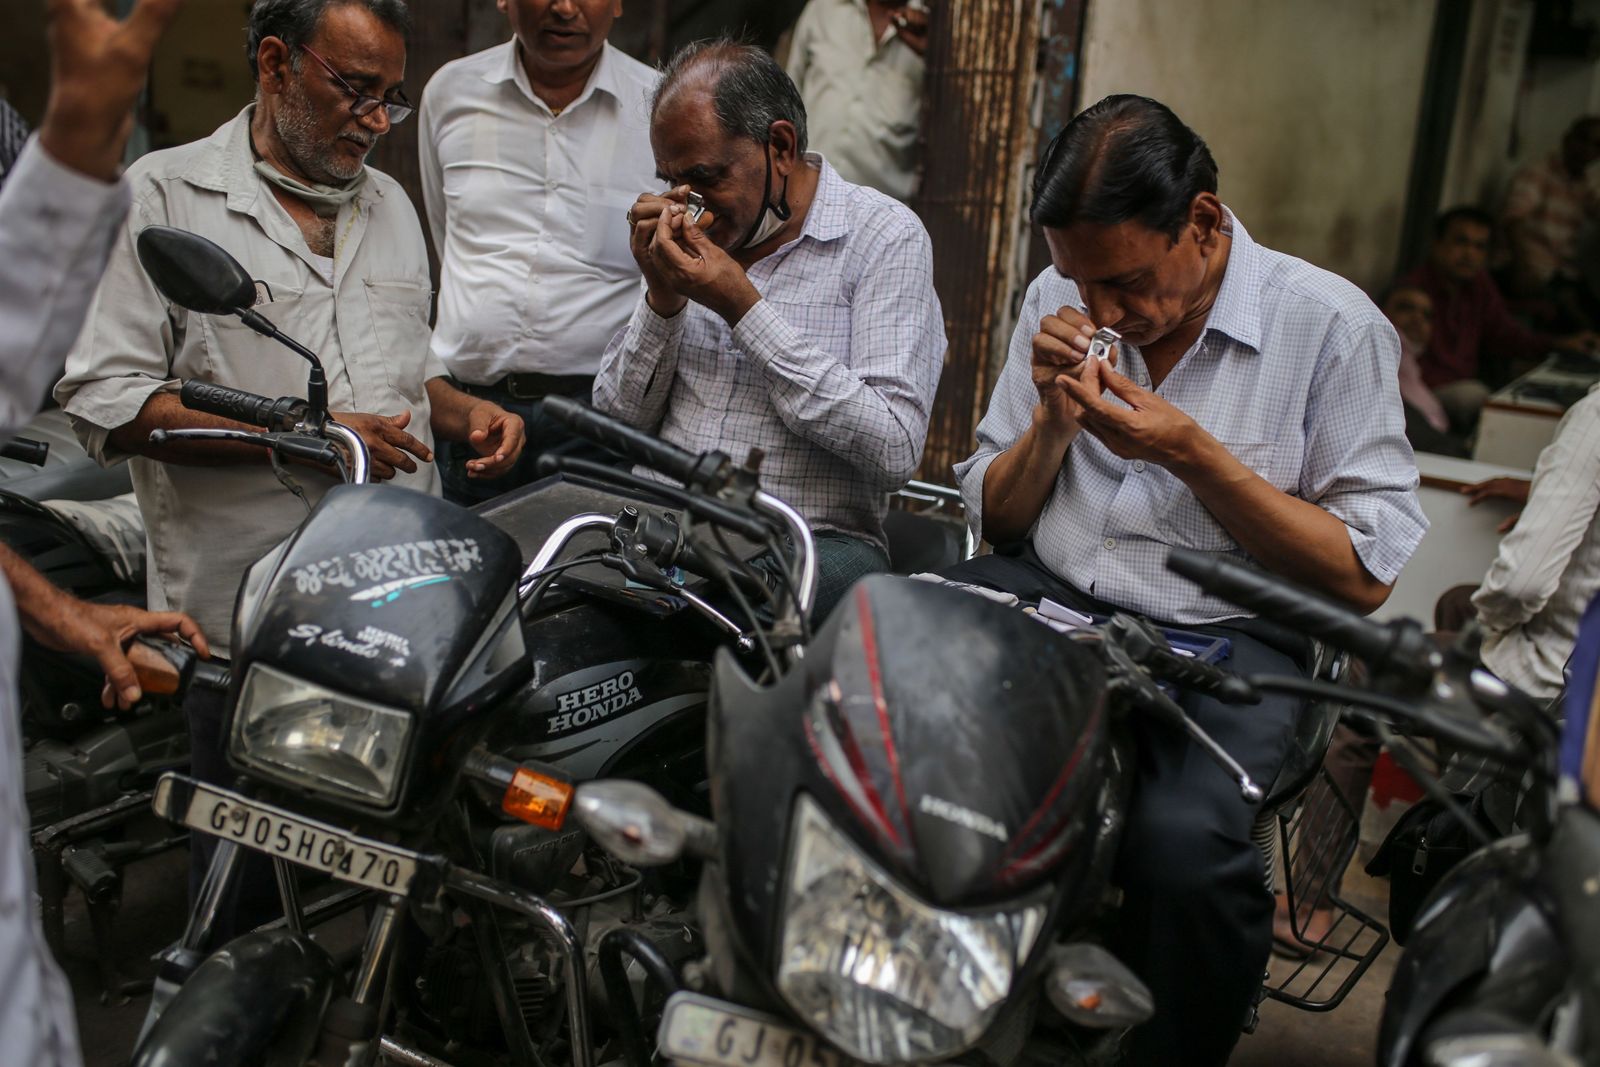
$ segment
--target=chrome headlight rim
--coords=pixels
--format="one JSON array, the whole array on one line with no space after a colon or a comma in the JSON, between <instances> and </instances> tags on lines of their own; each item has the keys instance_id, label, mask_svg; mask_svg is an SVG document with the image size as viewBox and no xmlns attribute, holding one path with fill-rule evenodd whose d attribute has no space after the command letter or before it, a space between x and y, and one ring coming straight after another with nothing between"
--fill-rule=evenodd
<instances>
[{"instance_id":1,"label":"chrome headlight rim","mask_svg":"<svg viewBox=\"0 0 1600 1067\"><path fill-rule=\"evenodd\" d=\"M781 906L777 919L774 988L794 1015L850 1057L865 1063L897 1063L941 1060L961 1054L981 1043L1042 947L1055 893L1048 887L992 907L967 910L941 908L927 902L878 863L833 820L814 797L802 792L797 796L790 822ZM911 912L912 922L902 922L894 936L879 938L878 952L886 945L896 950L915 937L906 932L919 922L940 947L972 949L972 941L986 934L1009 938L1007 958L989 960L991 985L986 1000L965 1006L975 1010L959 1030L938 1017L934 1009L949 1006L944 988L927 995L935 1002L918 1006L895 991L857 980L856 975L821 974L817 989L833 981L862 994L850 1033L840 1031L799 998L790 956L824 924L795 922L810 894L837 904L823 910L837 919L864 896L860 892L845 902L815 877L802 886L801 867L806 861L807 834L825 841L838 857L855 866L899 911L897 918ZM939 1043L914 1050L887 1047L880 1039L866 1047L871 1020L886 1007L901 1018L922 1020L938 1030ZM921 973L942 976L951 972L943 962L903 968L909 978ZM858 960L867 957L870 940L856 949ZM880 974L895 974L893 965L881 969ZM982 964L968 952L965 963ZM801 971L798 978L808 982L812 975ZM872 1004L870 1011L859 1011L859 1004ZM872 932L870 918L862 932Z\"/></svg>"},{"instance_id":2,"label":"chrome headlight rim","mask_svg":"<svg viewBox=\"0 0 1600 1067\"><path fill-rule=\"evenodd\" d=\"M406 783L409 751L417 732L413 714L403 709L366 700L295 675L272 665L256 662L249 665L239 686L229 725L227 751L229 759L256 776L332 803L357 806L378 811L392 811L398 804ZM375 769L357 760L352 761L385 784L380 792L365 790L290 758L273 758L260 746L254 745L246 735L250 727L277 713L292 712L298 704L311 704L320 701L343 710L361 712L387 724L394 740L383 767ZM300 701L252 704L251 698L258 684L271 684L302 692ZM327 754L311 747L306 753L312 758ZM383 736L381 729L372 733L373 740Z\"/></svg>"}]
</instances>

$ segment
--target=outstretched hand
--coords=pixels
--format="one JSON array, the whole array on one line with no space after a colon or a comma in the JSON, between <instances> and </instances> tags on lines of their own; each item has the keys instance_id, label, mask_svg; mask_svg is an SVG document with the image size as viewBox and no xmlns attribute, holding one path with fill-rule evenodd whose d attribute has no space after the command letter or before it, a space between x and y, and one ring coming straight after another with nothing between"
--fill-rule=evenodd
<instances>
[{"instance_id":1,"label":"outstretched hand","mask_svg":"<svg viewBox=\"0 0 1600 1067\"><path fill-rule=\"evenodd\" d=\"M53 159L86 175L108 181L114 180L132 125L132 105L145 84L153 52L163 33L184 0L139 0L125 20L119 21L106 13L102 0L50 0L47 17L51 56L51 91L39 133L40 143Z\"/></svg>"},{"instance_id":2,"label":"outstretched hand","mask_svg":"<svg viewBox=\"0 0 1600 1067\"><path fill-rule=\"evenodd\" d=\"M466 470L468 478L489 479L501 476L510 470L516 462L524 446L525 432L523 419L489 401L481 401L470 408L468 442L481 458L467 461Z\"/></svg>"},{"instance_id":3,"label":"outstretched hand","mask_svg":"<svg viewBox=\"0 0 1600 1067\"><path fill-rule=\"evenodd\" d=\"M368 447L372 481L390 480L400 471L413 474L418 468L413 456L428 463L434 458L428 447L405 430L411 418L410 410L406 409L391 417L367 413L330 413L333 420L354 430L362 437Z\"/></svg>"}]
</instances>

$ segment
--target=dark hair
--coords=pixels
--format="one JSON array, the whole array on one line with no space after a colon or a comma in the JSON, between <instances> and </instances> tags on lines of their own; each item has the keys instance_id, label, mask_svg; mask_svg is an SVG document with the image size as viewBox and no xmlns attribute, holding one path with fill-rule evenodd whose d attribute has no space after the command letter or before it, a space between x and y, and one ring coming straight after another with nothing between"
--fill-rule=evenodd
<instances>
[{"instance_id":1,"label":"dark hair","mask_svg":"<svg viewBox=\"0 0 1600 1067\"><path fill-rule=\"evenodd\" d=\"M246 52L252 78L258 77L257 59L260 43L267 37L278 37L291 49L291 68L298 71L300 59L296 50L313 37L324 13L331 7L353 4L365 8L383 22L400 33L403 38L409 38L410 18L405 0L255 0L250 9L247 26Z\"/></svg>"},{"instance_id":2,"label":"dark hair","mask_svg":"<svg viewBox=\"0 0 1600 1067\"><path fill-rule=\"evenodd\" d=\"M728 134L766 145L770 140L770 127L775 121L787 120L795 127L798 152L807 150L806 110L797 87L772 56L759 47L723 37L687 45L666 62L652 101L652 116L675 91L682 80L703 68L714 81L712 93L714 111L720 124Z\"/></svg>"},{"instance_id":3,"label":"dark hair","mask_svg":"<svg viewBox=\"0 0 1600 1067\"><path fill-rule=\"evenodd\" d=\"M1057 229L1080 223L1111 225L1131 220L1176 239L1186 221L1193 198L1201 192L1217 192L1217 167L1205 142L1164 104L1135 94L1107 96L1073 118L1043 151L1034 179L1031 218L1038 225Z\"/></svg>"},{"instance_id":4,"label":"dark hair","mask_svg":"<svg viewBox=\"0 0 1600 1067\"><path fill-rule=\"evenodd\" d=\"M1483 209L1469 205L1459 205L1443 212L1436 217L1434 228L1434 239L1442 238L1456 222L1467 222L1492 230L1494 226L1493 216Z\"/></svg>"}]
</instances>

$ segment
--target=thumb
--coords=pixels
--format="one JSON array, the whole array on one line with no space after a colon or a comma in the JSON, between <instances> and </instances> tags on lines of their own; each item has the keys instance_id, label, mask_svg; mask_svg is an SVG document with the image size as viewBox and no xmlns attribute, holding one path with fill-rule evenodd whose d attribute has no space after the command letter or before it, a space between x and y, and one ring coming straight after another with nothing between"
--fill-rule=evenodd
<instances>
[{"instance_id":1,"label":"thumb","mask_svg":"<svg viewBox=\"0 0 1600 1067\"><path fill-rule=\"evenodd\" d=\"M1132 405L1144 392L1139 386L1130 379L1107 366L1104 370L1102 375L1105 383L1112 393Z\"/></svg>"},{"instance_id":2,"label":"thumb","mask_svg":"<svg viewBox=\"0 0 1600 1067\"><path fill-rule=\"evenodd\" d=\"M123 652L119 644L111 642L96 651L96 657L107 678L109 692L102 696L115 695L120 706L125 710L132 707L142 696L136 673L131 663Z\"/></svg>"},{"instance_id":3,"label":"thumb","mask_svg":"<svg viewBox=\"0 0 1600 1067\"><path fill-rule=\"evenodd\" d=\"M404 429L409 423L411 419L411 413L410 409L403 409L398 414L389 417L393 426L400 429Z\"/></svg>"}]
</instances>

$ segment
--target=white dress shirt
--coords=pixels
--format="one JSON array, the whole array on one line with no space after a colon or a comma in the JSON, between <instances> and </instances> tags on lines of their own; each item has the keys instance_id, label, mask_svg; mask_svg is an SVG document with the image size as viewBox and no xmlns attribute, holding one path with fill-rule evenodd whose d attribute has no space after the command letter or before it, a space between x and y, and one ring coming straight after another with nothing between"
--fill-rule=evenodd
<instances>
[{"instance_id":1,"label":"white dress shirt","mask_svg":"<svg viewBox=\"0 0 1600 1067\"><path fill-rule=\"evenodd\" d=\"M0 442L8 439L31 418L78 332L119 221L128 208L128 186L94 181L52 161L34 140L23 149L0 194L0 368ZM20 710L18 699L19 632L10 588L0 579L0 962L0 1035L7 1063L62 1067L80 1063L71 992L44 941L37 917L29 816L22 788Z\"/></svg>"},{"instance_id":2,"label":"white dress shirt","mask_svg":"<svg viewBox=\"0 0 1600 1067\"><path fill-rule=\"evenodd\" d=\"M1574 646L1579 621L1590 600L1600 591L1600 392L1592 392L1567 411L1553 439L1537 459L1528 502L1512 531L1505 537L1473 603L1486 636L1480 653L1485 664L1499 676L1541 700L1554 697L1564 685L1563 670Z\"/></svg>"},{"instance_id":3,"label":"white dress shirt","mask_svg":"<svg viewBox=\"0 0 1600 1067\"><path fill-rule=\"evenodd\" d=\"M641 293L631 321L609 348L594 388L594 406L693 452L720 449L741 463L752 446L764 449L761 486L800 510L814 529L833 529L886 546L882 526L889 493L902 488L920 460L946 346L942 312L932 281L931 242L917 215L879 192L847 183L814 153L806 161L822 173L799 237L751 265L746 273L762 298L733 326L694 301L669 319L657 315Z\"/></svg>"},{"instance_id":4,"label":"white dress shirt","mask_svg":"<svg viewBox=\"0 0 1600 1067\"><path fill-rule=\"evenodd\" d=\"M442 263L440 300L431 350L459 380L485 386L513 372L592 375L609 340L627 321L639 291L640 272L630 252L626 213L641 192L661 190L649 141L649 103L659 75L608 44L582 93L557 115L533 93L514 40L444 65L427 84L420 106L419 154L422 186L431 233Z\"/></svg>"},{"instance_id":5,"label":"white dress shirt","mask_svg":"<svg viewBox=\"0 0 1600 1067\"><path fill-rule=\"evenodd\" d=\"M905 202L915 190L917 179L917 146L922 108L925 61L898 36L898 31L892 24L880 41L875 39L866 0L810 0L798 19L791 41L787 71L799 90L806 107L809 147L825 156L847 181L867 185Z\"/></svg>"},{"instance_id":6,"label":"white dress shirt","mask_svg":"<svg viewBox=\"0 0 1600 1067\"><path fill-rule=\"evenodd\" d=\"M432 447L426 380L446 373L429 355L427 315L431 296L424 239L415 210L397 181L371 168L359 195L338 210L333 279L328 281L297 226L253 167L248 108L203 141L142 156L127 172L135 200L127 222L119 231L103 281L56 394L90 455L105 465L131 458L112 443L109 432L135 419L152 393L177 391L191 377L271 396L305 396L307 364L282 345L255 333L233 317L192 314L162 298L137 260L134 239L147 224L168 225L198 233L227 249L267 291L254 308L319 356L327 373L330 409L391 415L411 411L407 432ZM133 455L130 470L150 542L148 593L151 608L190 612L217 650L228 645L235 596L244 571L305 519L305 507L278 482L267 463L193 467ZM437 495L441 484L435 464L419 462L415 474L398 473L392 483ZM313 468L292 470L313 504L335 481Z\"/></svg>"},{"instance_id":7,"label":"white dress shirt","mask_svg":"<svg viewBox=\"0 0 1600 1067\"><path fill-rule=\"evenodd\" d=\"M1342 521L1363 567L1381 582L1392 583L1417 546L1428 525L1414 493L1419 479L1404 427L1398 384L1399 346L1395 330L1355 285L1303 261L1258 245L1231 214L1232 242L1226 273L1201 335L1155 390L1219 440L1234 457L1280 490L1320 507ZM1086 431L1070 444L1049 498L1030 536L1040 559L1064 581L1109 603L1178 624L1207 624L1244 615L1240 608L1165 570L1169 547L1184 547L1252 562L1230 533L1181 480L1155 463L1123 459ZM994 395L977 431L978 451L955 468L972 525L981 532L983 483L991 463L1026 433L1039 397L1031 375L1031 342L1041 318L1065 306L1084 309L1077 286L1050 267L1034 280L1028 291ZM1151 378L1138 346L1122 343L1118 370L1148 390ZM1127 406L1107 391L1107 402Z\"/></svg>"}]
</instances>

